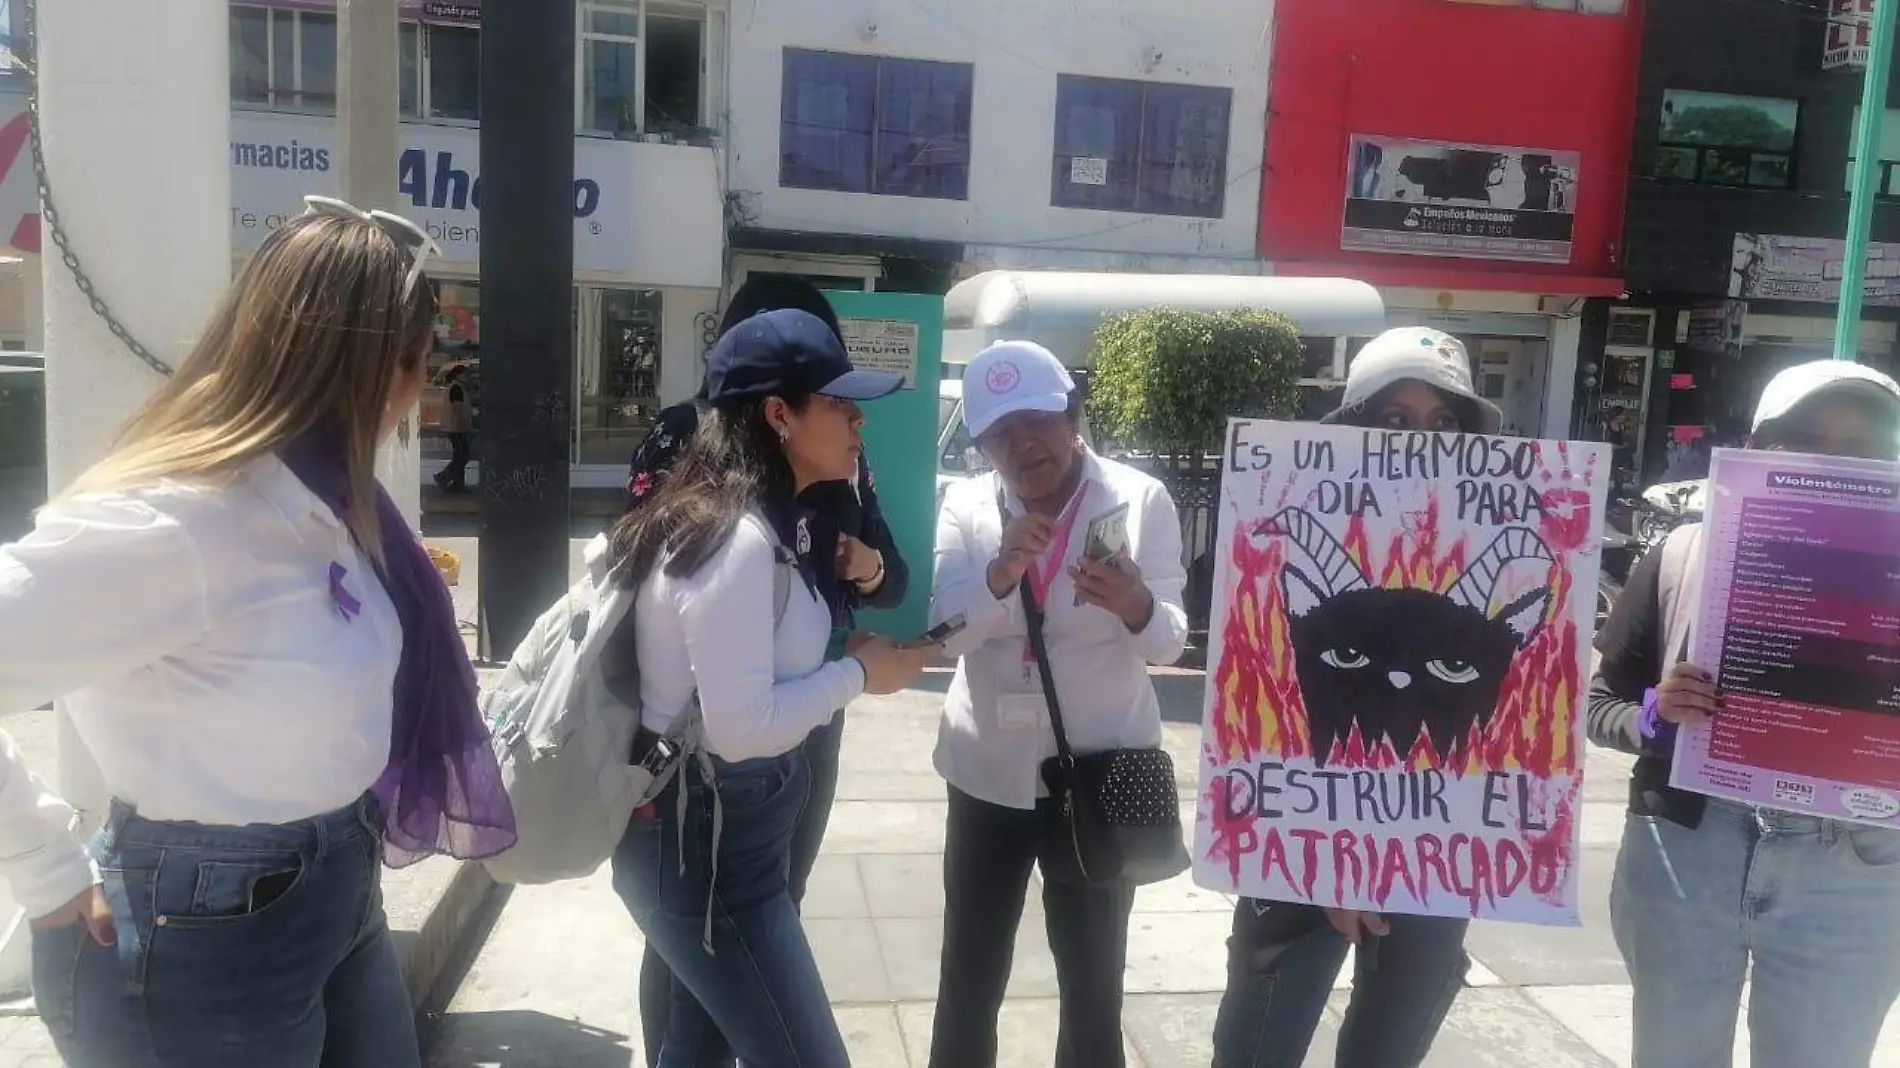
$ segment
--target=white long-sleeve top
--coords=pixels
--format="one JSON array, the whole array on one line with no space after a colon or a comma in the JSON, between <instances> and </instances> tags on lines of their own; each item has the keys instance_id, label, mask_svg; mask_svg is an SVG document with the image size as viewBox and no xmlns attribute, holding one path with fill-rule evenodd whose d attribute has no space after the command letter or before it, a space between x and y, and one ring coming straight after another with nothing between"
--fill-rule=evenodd
<instances>
[{"instance_id":1,"label":"white long-sleeve top","mask_svg":"<svg viewBox=\"0 0 1900 1068\"><path fill-rule=\"evenodd\" d=\"M403 645L399 621L381 583L337 516L276 458L257 460L224 487L165 484L138 492L79 496L49 504L26 539L0 550L0 707L23 711L63 697L81 739L90 750L110 791L149 818L226 825L292 822L346 806L372 786L389 758L394 678ZM64 831L71 812L29 775L16 750L8 746L0 760L0 871L28 912L49 911L81 890L92 877L80 847Z\"/></svg>"},{"instance_id":2,"label":"white long-sleeve top","mask_svg":"<svg viewBox=\"0 0 1900 1068\"><path fill-rule=\"evenodd\" d=\"M660 566L642 582L634 607L634 632L639 665L643 726L663 733L698 693L707 746L714 755L732 761L784 754L864 690L863 668L854 658L825 663L831 630L830 609L803 580L793 575L784 620L774 633L776 542L762 518L747 513L727 541L696 573L672 577Z\"/></svg>"},{"instance_id":3,"label":"white long-sleeve top","mask_svg":"<svg viewBox=\"0 0 1900 1068\"><path fill-rule=\"evenodd\" d=\"M1186 578L1176 509L1164 485L1131 467L1088 453L1074 530L1045 599L1045 642L1070 744L1080 754L1160 744L1159 704L1146 665L1172 663L1183 651L1188 629L1182 598ZM1040 763L1058 751L1038 676L1025 655L1028 627L1015 589L999 600L989 589L986 572L1001 546L1002 522L997 505L998 476L993 473L950 488L938 515L933 580L932 623L965 614L968 627L945 644L945 653L960 659L948 694L935 753L935 767L952 786L983 801L1027 810L1046 790L1039 778ZM1154 611L1146 627L1134 634L1113 614L1092 605L1077 605L1069 570L1082 557L1088 521L1126 501L1129 551L1153 597ZM1005 496L1012 516L1024 513L1023 505L1012 493Z\"/></svg>"}]
</instances>

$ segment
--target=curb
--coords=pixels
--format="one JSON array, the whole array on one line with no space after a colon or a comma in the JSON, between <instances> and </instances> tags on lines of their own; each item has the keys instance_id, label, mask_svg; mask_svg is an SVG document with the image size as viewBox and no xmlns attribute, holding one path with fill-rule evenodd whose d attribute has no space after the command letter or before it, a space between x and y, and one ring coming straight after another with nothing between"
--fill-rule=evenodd
<instances>
[{"instance_id":1,"label":"curb","mask_svg":"<svg viewBox=\"0 0 1900 1068\"><path fill-rule=\"evenodd\" d=\"M480 927L486 906L500 888L479 862L462 862L429 911L408 953L401 963L408 992L420 1028L438 987L450 973L469 936Z\"/></svg>"}]
</instances>

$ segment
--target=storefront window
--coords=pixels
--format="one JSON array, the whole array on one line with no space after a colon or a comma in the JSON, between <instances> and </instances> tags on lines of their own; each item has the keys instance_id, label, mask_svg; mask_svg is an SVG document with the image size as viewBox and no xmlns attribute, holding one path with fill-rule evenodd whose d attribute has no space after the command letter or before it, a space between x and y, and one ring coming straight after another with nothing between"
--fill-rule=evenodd
<instances>
[{"instance_id":1,"label":"storefront window","mask_svg":"<svg viewBox=\"0 0 1900 1068\"><path fill-rule=\"evenodd\" d=\"M577 326L578 432L575 462L584 465L624 466L659 410L662 297L659 290L617 290L580 288L575 302Z\"/></svg>"}]
</instances>

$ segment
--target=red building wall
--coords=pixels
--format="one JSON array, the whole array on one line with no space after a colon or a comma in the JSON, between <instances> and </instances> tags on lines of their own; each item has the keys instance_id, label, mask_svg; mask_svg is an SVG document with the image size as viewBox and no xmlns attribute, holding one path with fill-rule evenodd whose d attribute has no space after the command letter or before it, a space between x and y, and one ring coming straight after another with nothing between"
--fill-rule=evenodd
<instances>
[{"instance_id":1,"label":"red building wall","mask_svg":"<svg viewBox=\"0 0 1900 1068\"><path fill-rule=\"evenodd\" d=\"M1602 295L1619 294L1618 263L1641 38L1642 0L1631 0L1621 17L1443 0L1276 0L1258 249L1283 274L1343 274L1384 285ZM1564 265L1342 251L1339 244L1352 134L1579 152L1580 162L1571 262Z\"/></svg>"}]
</instances>

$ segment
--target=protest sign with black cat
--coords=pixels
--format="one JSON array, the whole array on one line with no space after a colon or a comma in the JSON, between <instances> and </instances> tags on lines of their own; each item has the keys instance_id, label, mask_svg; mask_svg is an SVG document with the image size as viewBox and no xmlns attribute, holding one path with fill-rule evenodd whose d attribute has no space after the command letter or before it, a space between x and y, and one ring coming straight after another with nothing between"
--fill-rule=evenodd
<instances>
[{"instance_id":1,"label":"protest sign with black cat","mask_svg":"<svg viewBox=\"0 0 1900 1068\"><path fill-rule=\"evenodd\" d=\"M1246 896L1374 911L1575 924L1584 697L1610 453L1605 445L1235 419L1226 435L1194 871L1202 886Z\"/></svg>"}]
</instances>

